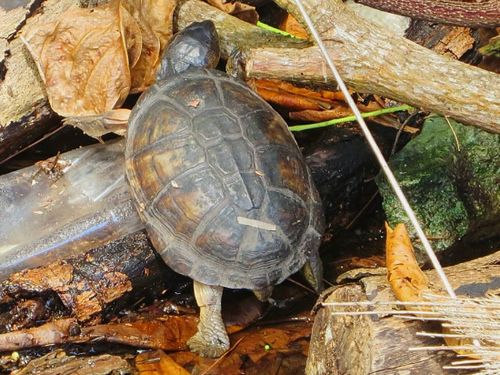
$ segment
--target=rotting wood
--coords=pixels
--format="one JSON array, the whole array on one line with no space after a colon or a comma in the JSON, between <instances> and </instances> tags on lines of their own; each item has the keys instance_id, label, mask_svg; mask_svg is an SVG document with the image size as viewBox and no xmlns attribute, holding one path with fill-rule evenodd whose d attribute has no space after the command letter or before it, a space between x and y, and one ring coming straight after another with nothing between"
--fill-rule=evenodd
<instances>
[{"instance_id":1,"label":"rotting wood","mask_svg":"<svg viewBox=\"0 0 500 375\"><path fill-rule=\"evenodd\" d=\"M130 312L121 319L106 324L88 325L96 322L79 323L75 318L68 318L56 319L36 327L0 334L0 351L19 350L44 345L52 345L76 343L80 344L85 343L104 342L127 345L141 348L160 349L171 351L178 350L188 350L187 342L196 332L199 319L194 309L172 305L168 300L163 303L154 305L135 312ZM223 317L228 333L231 334L239 332L263 316L267 305L250 296L239 299L225 308Z\"/></svg>"},{"instance_id":2,"label":"rotting wood","mask_svg":"<svg viewBox=\"0 0 500 375\"><path fill-rule=\"evenodd\" d=\"M34 374L41 375L64 374L93 375L120 374L127 374L132 373L132 369L126 359L117 356L105 354L96 356L76 356L68 355L62 350L56 350L44 356L31 361L27 366L22 369L12 372L13 375L25 375Z\"/></svg>"},{"instance_id":3,"label":"rotting wood","mask_svg":"<svg viewBox=\"0 0 500 375\"><path fill-rule=\"evenodd\" d=\"M453 353L445 352L408 351L408 348L436 345L444 345L440 339L416 336L416 332L434 330L438 331L440 326L413 320L404 320L391 316L335 316L331 314L337 308L326 306L319 308L314 323L307 369L307 374L351 374L355 375L372 373L383 374L397 374L420 373L445 374L442 366L448 364L453 357ZM489 291L499 290L500 251L495 254L446 268L445 272L458 295L466 295L473 298L483 296ZM324 302L391 301L395 300L385 275L366 277L356 283L335 287L326 292ZM441 291L439 279L434 271L426 271L433 292ZM386 305L375 309L392 310L396 312L395 305Z\"/></svg>"},{"instance_id":4,"label":"rotting wood","mask_svg":"<svg viewBox=\"0 0 500 375\"><path fill-rule=\"evenodd\" d=\"M377 94L448 116L452 117L466 124L474 125L489 132L500 133L500 77L496 74L439 55L404 38L396 36L381 28L375 27L367 21L357 16L339 0L309 0L304 2L305 7L325 42L331 55L347 85L357 91ZM277 79L316 84L334 84L323 58L317 47L310 47L298 50L276 48L257 48L246 51L241 58L246 78ZM279 0L277 3L299 18L300 14L291 1Z\"/></svg>"},{"instance_id":5,"label":"rotting wood","mask_svg":"<svg viewBox=\"0 0 500 375\"><path fill-rule=\"evenodd\" d=\"M172 281L174 275L172 271L169 278L169 269L156 256L154 251L150 245L144 232L137 232L101 247L92 250L83 255L63 261L57 261L46 266L21 271L10 276L8 280L0 284L0 303L10 303L26 296L42 295L48 292L56 293L70 313L80 321L94 320L99 321L102 313L113 302L119 299L122 306L127 302L127 297L139 299L144 297L144 292L156 284L158 291L163 289L163 283Z\"/></svg>"},{"instance_id":6,"label":"rotting wood","mask_svg":"<svg viewBox=\"0 0 500 375\"><path fill-rule=\"evenodd\" d=\"M15 351L24 348L57 344L61 344L68 341L71 336L80 334L80 328L75 318L67 318L53 321L40 326L23 330L11 332L7 334L0 335L0 347L2 351Z\"/></svg>"}]
</instances>

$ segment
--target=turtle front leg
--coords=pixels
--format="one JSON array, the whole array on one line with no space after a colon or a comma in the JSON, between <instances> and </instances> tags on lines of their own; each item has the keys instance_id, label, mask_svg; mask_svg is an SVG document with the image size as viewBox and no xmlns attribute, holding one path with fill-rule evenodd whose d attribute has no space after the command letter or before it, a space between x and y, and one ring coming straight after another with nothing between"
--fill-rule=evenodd
<instances>
[{"instance_id":1,"label":"turtle front leg","mask_svg":"<svg viewBox=\"0 0 500 375\"><path fill-rule=\"evenodd\" d=\"M221 314L221 303L223 287L211 286L195 281L194 282L194 292L197 303L200 309L200 317L198 327L198 332L188 340L187 344L191 350L198 353L204 357L218 357L229 349L229 338L224 325Z\"/></svg>"}]
</instances>

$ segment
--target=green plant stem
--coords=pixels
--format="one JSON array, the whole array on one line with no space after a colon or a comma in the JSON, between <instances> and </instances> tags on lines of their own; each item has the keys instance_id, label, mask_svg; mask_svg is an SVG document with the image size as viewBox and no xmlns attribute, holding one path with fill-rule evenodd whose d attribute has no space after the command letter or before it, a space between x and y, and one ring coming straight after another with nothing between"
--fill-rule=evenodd
<instances>
[{"instance_id":1,"label":"green plant stem","mask_svg":"<svg viewBox=\"0 0 500 375\"><path fill-rule=\"evenodd\" d=\"M356 119L354 115L350 115L342 118L339 118L317 123L291 126L288 128L292 131L301 131L319 128L325 127L342 123L355 121ZM400 106L385 108L374 111L362 113L361 114L363 118L374 117L386 114L400 111L404 111L413 109L414 108L406 104Z\"/></svg>"},{"instance_id":2,"label":"green plant stem","mask_svg":"<svg viewBox=\"0 0 500 375\"><path fill-rule=\"evenodd\" d=\"M257 21L257 26L265 30L275 33L285 36L291 37L297 39L302 39L297 37L287 32L280 29L276 28L264 23Z\"/></svg>"}]
</instances>

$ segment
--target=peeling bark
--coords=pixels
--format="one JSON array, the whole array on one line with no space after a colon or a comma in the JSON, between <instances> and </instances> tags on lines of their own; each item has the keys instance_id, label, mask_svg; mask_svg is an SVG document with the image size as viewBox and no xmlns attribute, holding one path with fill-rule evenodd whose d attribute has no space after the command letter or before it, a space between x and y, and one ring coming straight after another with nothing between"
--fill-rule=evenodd
<instances>
[{"instance_id":1,"label":"peeling bark","mask_svg":"<svg viewBox=\"0 0 500 375\"><path fill-rule=\"evenodd\" d=\"M128 374L133 373L131 366L126 359L116 356L106 354L97 356L82 356L80 357L68 355L63 350L56 350L44 356L31 361L27 366L20 370L12 372L13 375L29 375L33 374L42 375L65 374L92 375L121 374Z\"/></svg>"},{"instance_id":2,"label":"peeling bark","mask_svg":"<svg viewBox=\"0 0 500 375\"><path fill-rule=\"evenodd\" d=\"M268 31L234 17L199 0L185 0L180 3L176 12L176 28L180 30L186 27L193 22L208 19L213 21L217 29L220 39L222 57L227 58L238 49L251 48L257 48L265 46L272 46L282 48L291 48L304 47L310 44L306 41L282 36Z\"/></svg>"}]
</instances>

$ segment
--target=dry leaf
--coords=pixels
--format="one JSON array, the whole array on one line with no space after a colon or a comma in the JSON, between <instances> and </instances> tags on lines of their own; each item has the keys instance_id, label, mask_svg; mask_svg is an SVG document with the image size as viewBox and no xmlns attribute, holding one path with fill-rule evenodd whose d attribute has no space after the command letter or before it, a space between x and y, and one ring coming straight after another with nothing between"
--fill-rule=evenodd
<instances>
[{"instance_id":1,"label":"dry leaf","mask_svg":"<svg viewBox=\"0 0 500 375\"><path fill-rule=\"evenodd\" d=\"M159 375L189 375L189 372L187 371L181 366L174 361L171 357L166 354L161 350L150 352L145 352L138 355L135 359L135 366L138 370L138 374Z\"/></svg>"},{"instance_id":2,"label":"dry leaf","mask_svg":"<svg viewBox=\"0 0 500 375\"><path fill-rule=\"evenodd\" d=\"M136 93L141 92L154 83L156 68L159 61L160 51L160 40L149 24L143 13L140 0L125 0L121 2L125 8L138 23L142 34L142 50L139 59L135 65L131 70L131 86L130 93Z\"/></svg>"},{"instance_id":3,"label":"dry leaf","mask_svg":"<svg viewBox=\"0 0 500 375\"><path fill-rule=\"evenodd\" d=\"M413 248L408 233L404 224L398 224L394 230L386 223L386 230L387 234L386 243L386 264L388 271L388 280L392 290L396 297L400 301L423 301L422 294L428 290L428 280L426 276L420 268L415 258Z\"/></svg>"},{"instance_id":4,"label":"dry leaf","mask_svg":"<svg viewBox=\"0 0 500 375\"><path fill-rule=\"evenodd\" d=\"M311 330L311 322L298 322L276 325L264 328L260 327L251 328L247 330L230 336L232 347L238 343L221 361L203 358L194 353L188 352L181 352L171 353L171 357L179 364L186 368L194 367L197 373L215 375L249 373L245 368L250 365L250 369L261 369L263 374L289 373L275 371L269 367L269 363L277 363L287 356L293 356L305 359L308 353Z\"/></svg>"},{"instance_id":5,"label":"dry leaf","mask_svg":"<svg viewBox=\"0 0 500 375\"><path fill-rule=\"evenodd\" d=\"M300 87L288 82L276 80L262 79L256 79L248 83L254 86L257 90L260 88L277 91L281 91L302 96L309 98L313 98L322 101L330 102L335 101L344 101L344 96L340 91L318 90L313 90L308 88Z\"/></svg>"},{"instance_id":6,"label":"dry leaf","mask_svg":"<svg viewBox=\"0 0 500 375\"><path fill-rule=\"evenodd\" d=\"M138 23L124 7L122 7L121 11L123 28L124 32L124 38L126 45L129 63L129 68L132 69L137 63L141 55L142 49L142 36L141 29Z\"/></svg>"},{"instance_id":7,"label":"dry leaf","mask_svg":"<svg viewBox=\"0 0 500 375\"><path fill-rule=\"evenodd\" d=\"M338 104L335 108L328 110L323 110L319 111L315 110L306 110L295 112L289 112L289 118L293 120L307 121L314 122L319 122L349 116L353 114L351 109L347 105L343 104ZM357 102L357 106L361 112L367 112L374 111L381 108L376 102L371 102L367 105L363 105Z\"/></svg>"},{"instance_id":8,"label":"dry leaf","mask_svg":"<svg viewBox=\"0 0 500 375\"><path fill-rule=\"evenodd\" d=\"M144 18L148 23L155 34L159 39L160 45L160 51L163 51L173 35L173 15L177 5L177 0L141 0L141 10Z\"/></svg>"},{"instance_id":9,"label":"dry leaf","mask_svg":"<svg viewBox=\"0 0 500 375\"><path fill-rule=\"evenodd\" d=\"M45 84L50 104L53 110L63 116L93 115L108 111L122 104L129 92L131 84L127 53L121 27L120 3L116 0L104 6L90 9L72 8L63 14L57 22L43 25L34 32L27 40L30 51L33 55Z\"/></svg>"},{"instance_id":10,"label":"dry leaf","mask_svg":"<svg viewBox=\"0 0 500 375\"><path fill-rule=\"evenodd\" d=\"M320 92L304 88L300 88L286 82L271 80L253 80L253 85L260 96L265 100L284 107L291 110L298 110L313 109L317 110L324 109L330 109L335 105L334 92L318 91Z\"/></svg>"},{"instance_id":11,"label":"dry leaf","mask_svg":"<svg viewBox=\"0 0 500 375\"><path fill-rule=\"evenodd\" d=\"M297 37L297 38L308 39L309 37L308 33L307 32L302 26L292 15L288 14L287 15L283 20L281 23L279 28Z\"/></svg>"}]
</instances>

